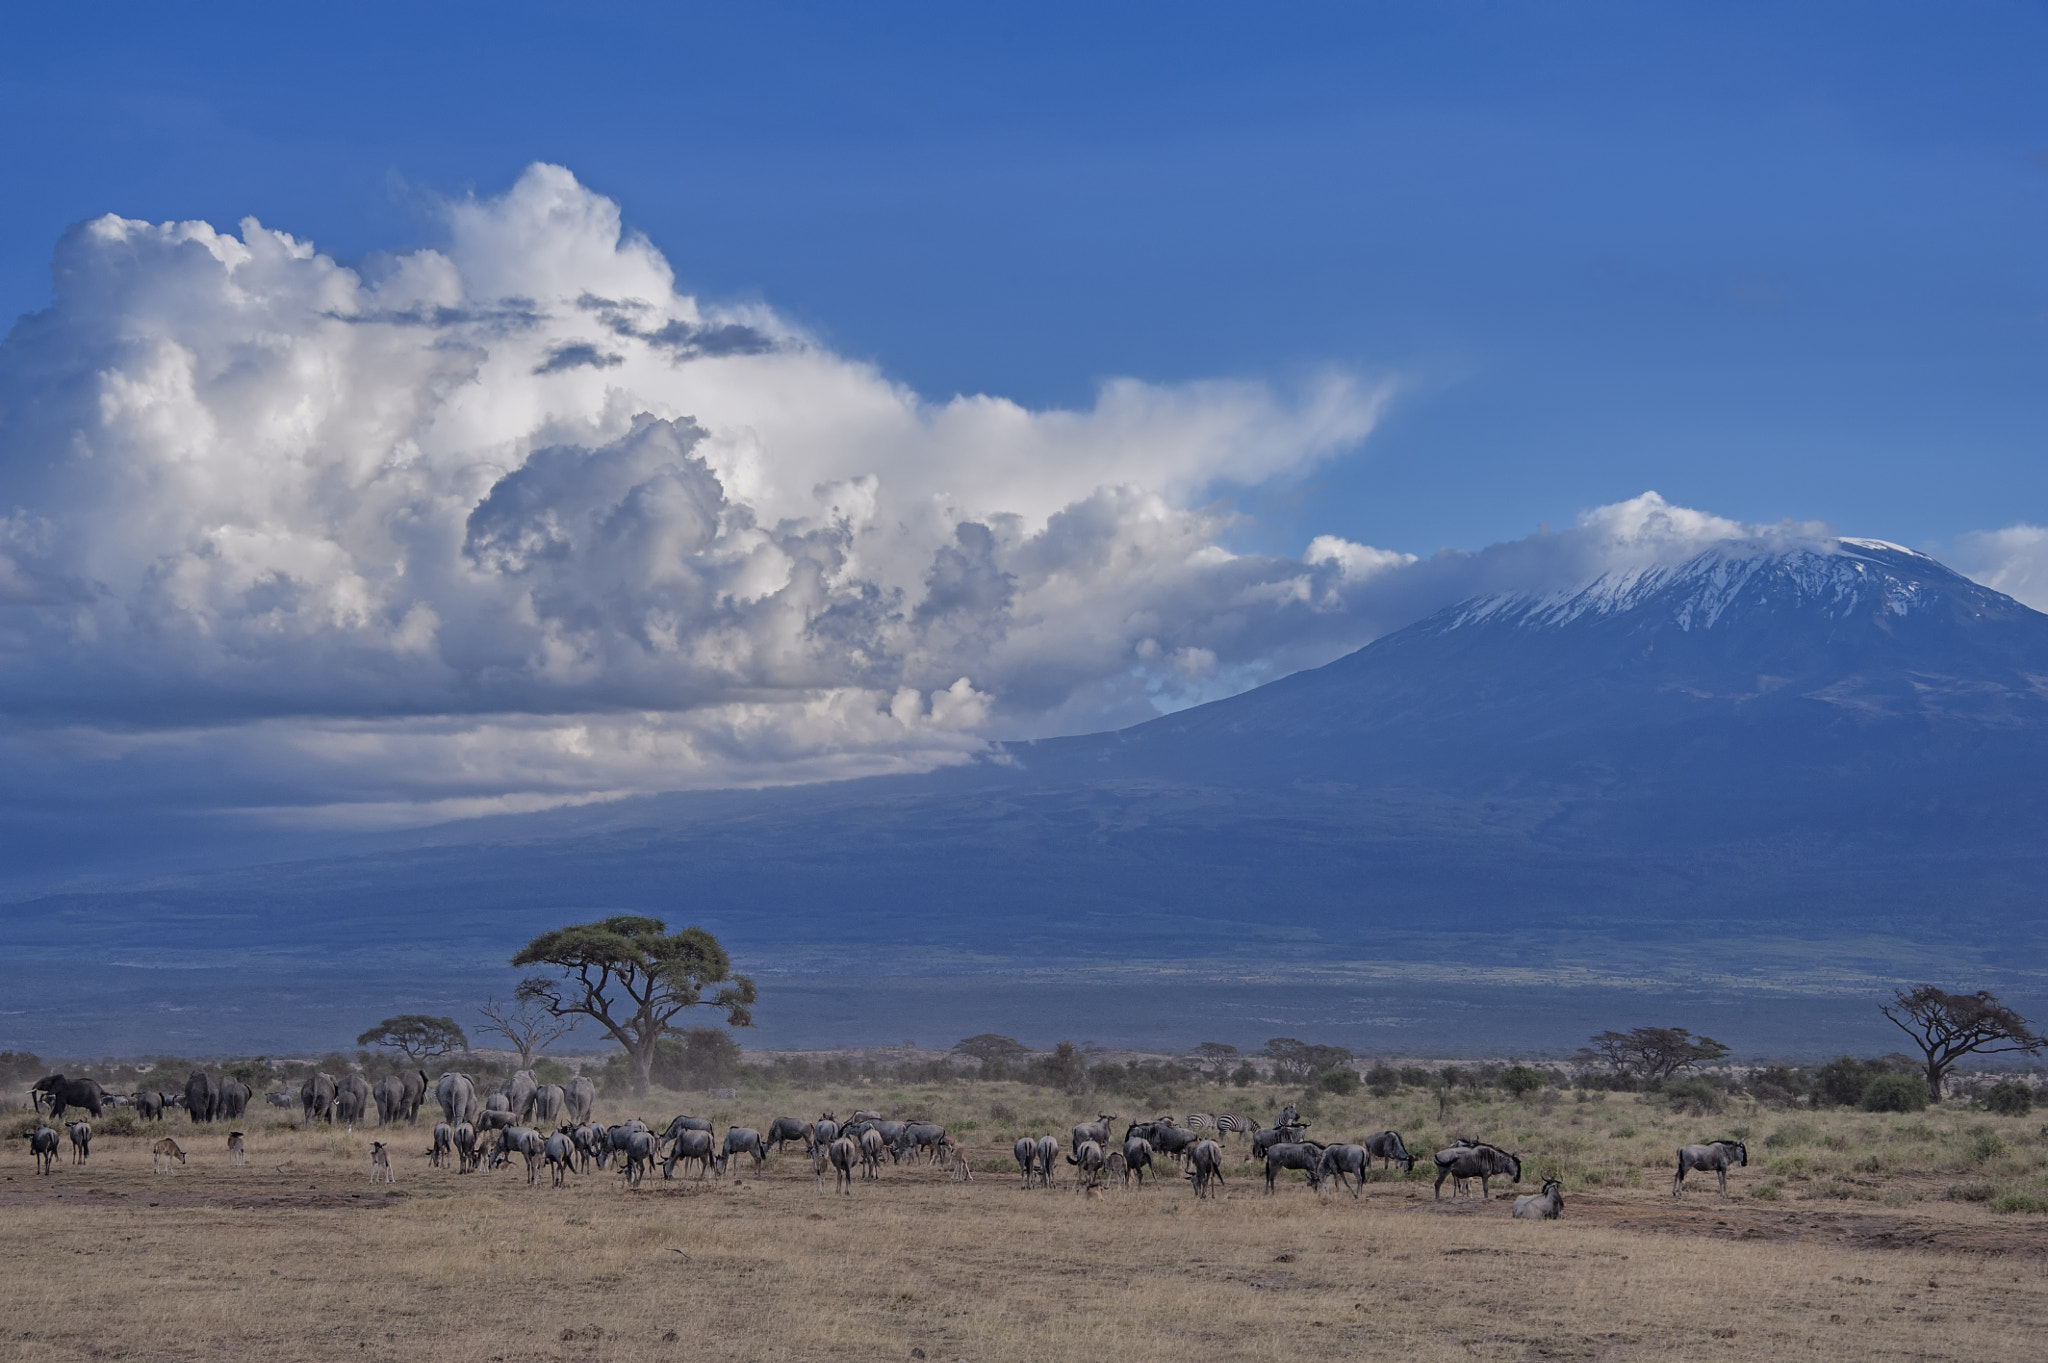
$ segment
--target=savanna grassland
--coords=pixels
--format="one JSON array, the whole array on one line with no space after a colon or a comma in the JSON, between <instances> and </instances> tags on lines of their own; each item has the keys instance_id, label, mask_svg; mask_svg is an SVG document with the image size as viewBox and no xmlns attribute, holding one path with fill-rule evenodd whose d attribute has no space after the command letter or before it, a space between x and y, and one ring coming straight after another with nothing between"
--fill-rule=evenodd
<instances>
[{"instance_id":1,"label":"savanna grassland","mask_svg":"<svg viewBox=\"0 0 2048 1363\"><path fill-rule=\"evenodd\" d=\"M1182 1360L1187 1357L1474 1359L2011 1359L2042 1356L2048 1324L2048 1138L2041 1121L1938 1108L1910 1115L1768 1110L1739 1099L1715 1116L1687 1115L1652 1095L1559 1093L1440 1106L1432 1093L1320 1099L1311 1135L1346 1140L1392 1125L1421 1154L1460 1134L1490 1139L1525 1156L1521 1193L1561 1176L1568 1204L1559 1223L1514 1222L1506 1200L1433 1200L1427 1171L1378 1173L1362 1193L1313 1192L1290 1174L1271 1198L1233 1140L1222 1195L1200 1202L1173 1176L1137 1191L1020 1190L1008 1148L1016 1135L1055 1133L1115 1106L1006 1083L890 1086L752 1091L719 1103L667 1094L599 1104L600 1119L705 1114L721 1127L865 1107L945 1122L974 1159L971 1184L930 1166L890 1166L846 1196L815 1189L809 1161L796 1150L720 1179L624 1185L614 1172L529 1188L519 1165L466 1176L427 1165L431 1102L418 1127L395 1128L397 1186L369 1185L369 1130L303 1129L252 1111L247 1166L228 1165L223 1126L105 1122L86 1165L36 1177L22 1140L10 1140L0 1190L8 1234L0 1243L0 1359L434 1359L438 1363L715 1358ZM1709 1176L1670 1196L1674 1146L1723 1135L1747 1139L1752 1157L1721 1200ZM1265 1088L1198 1090L1194 1105L1271 1113L1287 1095ZM190 1153L176 1174L153 1175L149 1146L168 1132Z\"/></svg>"}]
</instances>

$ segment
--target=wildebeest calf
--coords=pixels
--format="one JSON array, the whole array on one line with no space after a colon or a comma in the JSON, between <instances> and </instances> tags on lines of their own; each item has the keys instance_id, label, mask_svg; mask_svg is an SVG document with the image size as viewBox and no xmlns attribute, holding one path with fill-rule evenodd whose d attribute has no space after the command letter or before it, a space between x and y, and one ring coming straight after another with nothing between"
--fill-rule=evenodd
<instances>
[{"instance_id":1,"label":"wildebeest calf","mask_svg":"<svg viewBox=\"0 0 2048 1363\"><path fill-rule=\"evenodd\" d=\"M374 1141L372 1145L370 1155L372 1167L370 1182L374 1184L381 1180L387 1183L395 1182L386 1145L380 1141Z\"/></svg>"},{"instance_id":2,"label":"wildebeest calf","mask_svg":"<svg viewBox=\"0 0 2048 1363\"><path fill-rule=\"evenodd\" d=\"M167 1137L156 1142L153 1148L153 1172L160 1173L170 1172L170 1164L174 1160L181 1165L186 1164L186 1156L174 1139Z\"/></svg>"},{"instance_id":3,"label":"wildebeest calf","mask_svg":"<svg viewBox=\"0 0 2048 1363\"><path fill-rule=\"evenodd\" d=\"M92 1131L88 1123L81 1121L71 1125L69 1129L69 1137L73 1152L73 1165L80 1165L87 1162Z\"/></svg>"},{"instance_id":4,"label":"wildebeest calf","mask_svg":"<svg viewBox=\"0 0 2048 1363\"><path fill-rule=\"evenodd\" d=\"M239 1166L246 1162L245 1134L236 1130L229 1133L227 1144L231 1164Z\"/></svg>"}]
</instances>

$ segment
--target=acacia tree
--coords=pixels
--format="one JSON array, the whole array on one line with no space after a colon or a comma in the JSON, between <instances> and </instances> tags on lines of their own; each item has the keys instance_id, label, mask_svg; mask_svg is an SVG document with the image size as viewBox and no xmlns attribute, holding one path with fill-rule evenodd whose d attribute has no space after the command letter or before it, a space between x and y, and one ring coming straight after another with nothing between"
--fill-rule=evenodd
<instances>
[{"instance_id":1,"label":"acacia tree","mask_svg":"<svg viewBox=\"0 0 2048 1363\"><path fill-rule=\"evenodd\" d=\"M1897 990L1892 1004L1879 1004L1881 1013L1912 1037L1923 1053L1925 1074L1931 1102L1942 1101L1944 1080L1952 1067L1965 1055L1973 1053L2035 1052L2048 1045L2048 1038L2035 1033L2018 1013L1986 990L1970 994L1951 994L1927 983L1910 990Z\"/></svg>"},{"instance_id":2,"label":"acacia tree","mask_svg":"<svg viewBox=\"0 0 2048 1363\"><path fill-rule=\"evenodd\" d=\"M751 1026L751 1006L757 997L753 980L733 972L727 952L710 933L693 926L671 934L662 919L621 914L592 923L564 927L536 937L511 959L514 967L545 966L561 971L559 977L533 976L521 981L515 997L537 1003L556 1018L586 1016L598 1022L625 1050L635 1066L634 1092L642 1096L648 1091L657 1043L673 1029L673 1020L687 1009L705 1004L725 1010L730 1026Z\"/></svg>"},{"instance_id":3,"label":"acacia tree","mask_svg":"<svg viewBox=\"0 0 2048 1363\"><path fill-rule=\"evenodd\" d=\"M1627 1032L1606 1031L1591 1038L1588 1047L1580 1052L1580 1062L1604 1064L1617 1076L1664 1080L1684 1069L1694 1068L1729 1055L1728 1046L1706 1036L1696 1036L1684 1028L1636 1027Z\"/></svg>"},{"instance_id":4,"label":"acacia tree","mask_svg":"<svg viewBox=\"0 0 2048 1363\"><path fill-rule=\"evenodd\" d=\"M554 1041L574 1030L577 1020L558 1018L537 1000L521 998L514 1004L503 1003L492 997L477 1009L487 1021L478 1029L480 1034L491 1033L504 1037L520 1054L520 1068L531 1071L538 1055Z\"/></svg>"},{"instance_id":5,"label":"acacia tree","mask_svg":"<svg viewBox=\"0 0 2048 1363\"><path fill-rule=\"evenodd\" d=\"M965 1055L985 1063L991 1060L1008 1061L1018 1060L1030 1054L1029 1047L1013 1038L998 1034L980 1034L959 1041L951 1048L953 1052Z\"/></svg>"},{"instance_id":6,"label":"acacia tree","mask_svg":"<svg viewBox=\"0 0 2048 1363\"><path fill-rule=\"evenodd\" d=\"M360 1046L374 1046L401 1051L417 1063L469 1047L461 1027L451 1018L422 1015L402 1015L384 1020L357 1037L356 1044Z\"/></svg>"}]
</instances>

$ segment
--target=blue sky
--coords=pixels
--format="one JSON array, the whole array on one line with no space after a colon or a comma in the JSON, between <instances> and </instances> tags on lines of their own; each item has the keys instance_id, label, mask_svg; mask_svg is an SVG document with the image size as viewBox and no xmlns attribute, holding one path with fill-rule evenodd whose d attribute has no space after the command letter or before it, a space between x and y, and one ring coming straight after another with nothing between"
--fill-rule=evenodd
<instances>
[{"instance_id":1,"label":"blue sky","mask_svg":"<svg viewBox=\"0 0 2048 1363\"><path fill-rule=\"evenodd\" d=\"M662 248L684 285L715 299L761 299L931 396L992 391L1032 404L1084 404L1101 378L1287 377L1331 362L1399 378L1403 394L1358 454L1252 495L1244 541L1290 553L1323 530L1406 551L1485 544L1645 490L1745 520L1813 518L1919 545L2048 514L2048 12L2037 5L1674 5L924 6L733 7L355 6L346 15L252 6L16 9L0 61L0 134L12 186L0 225L0 314L45 306L51 248L65 225L103 212L230 225L249 213L345 259L434 240L440 228L421 203L468 188L495 194L536 158L565 164Z\"/></svg>"}]
</instances>

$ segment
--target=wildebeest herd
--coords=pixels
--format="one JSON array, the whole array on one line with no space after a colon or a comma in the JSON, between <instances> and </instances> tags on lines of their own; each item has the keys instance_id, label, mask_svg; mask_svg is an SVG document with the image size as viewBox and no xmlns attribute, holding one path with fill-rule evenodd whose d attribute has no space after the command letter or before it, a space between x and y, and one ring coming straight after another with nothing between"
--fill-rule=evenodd
<instances>
[{"instance_id":1,"label":"wildebeest herd","mask_svg":"<svg viewBox=\"0 0 2048 1363\"><path fill-rule=\"evenodd\" d=\"M590 1079L578 1074L562 1085L538 1083L531 1071L519 1070L487 1096L469 1074L448 1071L431 1084L422 1069L367 1082L360 1074L308 1076L296 1097L305 1119L355 1126L374 1108L380 1124L416 1123L429 1094L442 1112L425 1155L432 1165L465 1173L503 1167L519 1156L531 1186L547 1171L552 1186L565 1186L572 1175L613 1168L633 1186L659 1165L663 1178L724 1176L737 1158L747 1158L755 1171L786 1146L801 1145L820 1191L829 1171L836 1190L850 1195L856 1179L878 1181L883 1158L946 1166L955 1180L972 1181L972 1166L944 1126L858 1110L842 1122L828 1111L815 1120L778 1116L763 1129L730 1126L720 1141L708 1119L680 1114L659 1131L639 1119L605 1127L591 1120L596 1094ZM1064 1146L1055 1135L1021 1136L1012 1146L1023 1188L1053 1186L1070 1166L1077 1191L1141 1186L1170 1160L1199 1198L1224 1185L1225 1142L1235 1133L1272 1194L1283 1171L1298 1170L1317 1192L1330 1182L1356 1199L1375 1160L1412 1172L1417 1160L1396 1130L1377 1132L1356 1143L1311 1141L1297 1109L1290 1104L1267 1125L1232 1114L1190 1113L1183 1123L1170 1116L1128 1122L1120 1138L1113 1138L1116 1113L1072 1126ZM50 1074L31 1089L39 1114L47 1103L53 1120L74 1106L98 1118L108 1106L127 1104L149 1119L183 1106L194 1123L239 1119L254 1094L240 1081L193 1072L181 1094L108 1095L95 1081ZM1450 1180L1454 1197L1468 1196L1472 1180L1490 1201L1492 1178L1521 1181L1521 1157L1488 1141L1461 1138L1434 1154L1436 1198ZM1725 1140L1683 1147L1678 1152L1672 1194L1680 1195L1689 1170L1714 1171L1725 1198L1728 1169L1748 1165L1743 1143ZM1515 1218L1557 1219L1565 1206L1560 1182L1551 1178L1539 1193L1514 1199ZM59 1140L56 1130L41 1124L27 1138L39 1173L53 1172ZM87 1162L92 1130L82 1119L68 1127L74 1165ZM372 1180L393 1181L388 1142L372 1146ZM158 1173L186 1159L174 1140L164 1139L153 1150ZM230 1133L231 1160L242 1163L246 1137ZM291 1107L291 1094L273 1093L272 1106Z\"/></svg>"}]
</instances>

